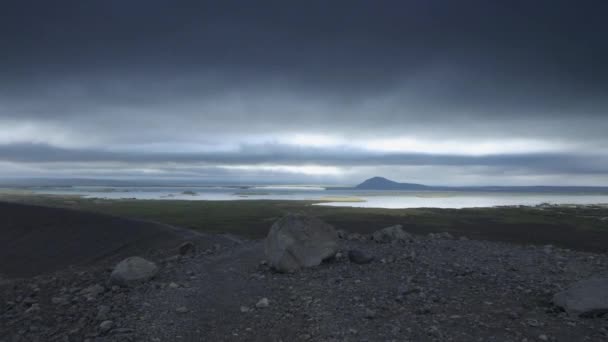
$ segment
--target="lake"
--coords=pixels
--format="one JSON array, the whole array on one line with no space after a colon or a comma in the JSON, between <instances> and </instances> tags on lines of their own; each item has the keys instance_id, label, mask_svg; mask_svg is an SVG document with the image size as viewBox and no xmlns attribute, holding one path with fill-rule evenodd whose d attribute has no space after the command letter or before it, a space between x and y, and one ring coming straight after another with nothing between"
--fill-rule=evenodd
<instances>
[{"instance_id":1,"label":"lake","mask_svg":"<svg viewBox=\"0 0 608 342\"><path fill-rule=\"evenodd\" d=\"M113 187L87 186L30 188L29 191L38 194L77 195L86 198L119 199L198 200L300 200L320 201L315 205L384 208L415 208L424 207L447 208L461 208L523 205L531 206L543 203L584 205L585 204L608 204L608 193L532 193L498 192L426 191L387 191L365 190L329 190L316 186L280 186L258 186L248 187L226 186L170 187Z\"/></svg>"}]
</instances>

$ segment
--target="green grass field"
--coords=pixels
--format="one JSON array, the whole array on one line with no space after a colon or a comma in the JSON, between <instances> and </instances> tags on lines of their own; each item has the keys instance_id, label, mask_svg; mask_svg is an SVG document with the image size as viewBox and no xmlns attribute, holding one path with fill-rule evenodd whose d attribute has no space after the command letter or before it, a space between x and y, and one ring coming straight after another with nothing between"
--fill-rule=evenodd
<instances>
[{"instance_id":1,"label":"green grass field","mask_svg":"<svg viewBox=\"0 0 608 342\"><path fill-rule=\"evenodd\" d=\"M99 212L118 216L156 221L210 233L231 233L250 238L262 238L276 219L287 213L305 213L319 217L338 228L353 232L370 233L378 229L395 224L402 224L409 232L421 234L446 231L458 236L464 235L470 238L506 241L527 244L553 244L571 248L606 252L608 248L608 208L588 206L584 207L516 208L433 209L384 209L312 206L312 202L302 201L241 200L235 201L130 200L105 200L19 194L5 194L0 200Z\"/></svg>"}]
</instances>

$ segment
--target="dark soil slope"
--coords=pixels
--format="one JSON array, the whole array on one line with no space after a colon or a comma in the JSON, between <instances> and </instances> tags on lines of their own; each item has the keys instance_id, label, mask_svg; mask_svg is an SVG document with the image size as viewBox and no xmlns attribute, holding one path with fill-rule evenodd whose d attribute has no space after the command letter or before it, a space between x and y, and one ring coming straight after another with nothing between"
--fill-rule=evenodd
<instances>
[{"instance_id":1,"label":"dark soil slope","mask_svg":"<svg viewBox=\"0 0 608 342\"><path fill-rule=\"evenodd\" d=\"M59 270L72 265L81 265L110 260L135 254L145 253L158 249L176 247L182 240L193 238L195 233L165 225L127 219L75 210L61 209L0 202L0 216L2 220L0 227L0 274L6 277L26 277Z\"/></svg>"}]
</instances>

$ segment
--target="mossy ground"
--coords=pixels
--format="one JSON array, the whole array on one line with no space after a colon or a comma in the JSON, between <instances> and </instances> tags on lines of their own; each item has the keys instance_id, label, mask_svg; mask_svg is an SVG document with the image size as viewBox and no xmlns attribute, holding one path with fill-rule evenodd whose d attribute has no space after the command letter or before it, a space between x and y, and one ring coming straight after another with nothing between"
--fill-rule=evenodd
<instances>
[{"instance_id":1,"label":"mossy ground","mask_svg":"<svg viewBox=\"0 0 608 342\"><path fill-rule=\"evenodd\" d=\"M136 200L109 200L56 196L46 196L26 194L4 194L0 199L25 203L61 207L98 212L119 216L150 220L212 233L231 233L250 238L260 238L265 236L269 228L276 219L289 212L305 213L317 216L338 228L352 232L369 233L388 225L401 224L410 232L422 234L447 231L456 236L464 235L470 238L506 241L524 244L553 244L570 248L603 252L608 252L608 208L599 206L559 207L546 207L446 209L423 208L419 209L385 209L317 206L308 201L242 200L234 201Z\"/></svg>"}]
</instances>

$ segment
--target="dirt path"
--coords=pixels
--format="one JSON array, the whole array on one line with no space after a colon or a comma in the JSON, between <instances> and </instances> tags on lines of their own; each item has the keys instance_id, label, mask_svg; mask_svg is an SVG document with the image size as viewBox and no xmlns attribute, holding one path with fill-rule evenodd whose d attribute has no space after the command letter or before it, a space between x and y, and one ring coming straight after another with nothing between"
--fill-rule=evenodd
<instances>
[{"instance_id":1,"label":"dirt path","mask_svg":"<svg viewBox=\"0 0 608 342\"><path fill-rule=\"evenodd\" d=\"M263 256L262 242L245 242L238 247L225 250L216 255L188 260L177 267L166 269L161 278L180 286L168 285L161 289L150 290L134 301L140 304L136 329L146 336L143 340L171 341L177 339L187 341L209 341L242 340L246 336L247 341L277 341L282 339L291 340L298 325L294 322L289 326L274 328L264 331L263 326L269 327L273 326L272 315L255 306L258 300L265 298L273 298L273 292L278 289L252 280ZM242 321L245 314L247 318L246 324ZM188 312L180 312L180 308L185 308Z\"/></svg>"}]
</instances>

